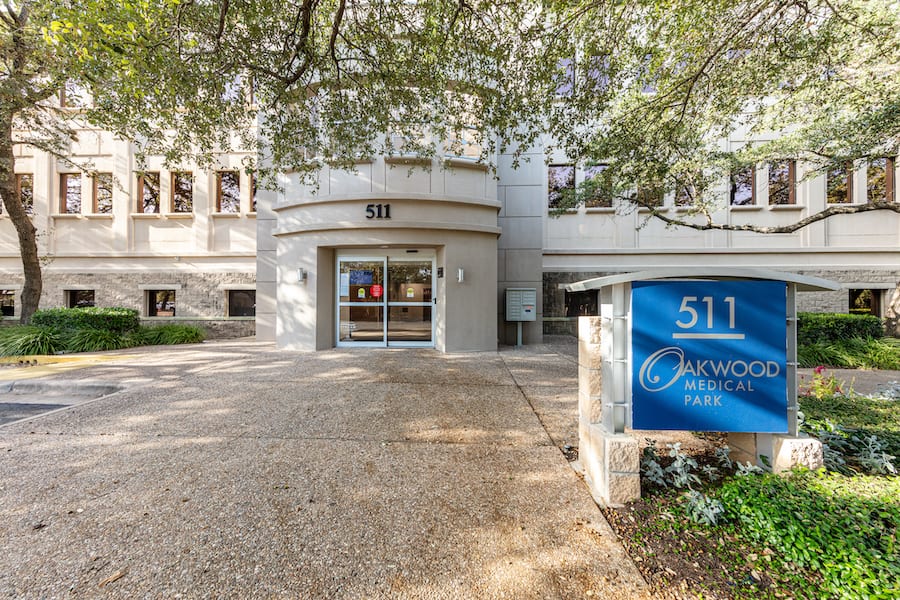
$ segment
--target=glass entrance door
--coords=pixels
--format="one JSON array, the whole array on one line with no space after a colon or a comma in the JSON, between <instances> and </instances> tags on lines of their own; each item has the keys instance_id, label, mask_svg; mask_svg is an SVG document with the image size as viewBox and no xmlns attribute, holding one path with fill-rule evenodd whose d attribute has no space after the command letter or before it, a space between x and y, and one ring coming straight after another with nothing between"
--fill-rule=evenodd
<instances>
[{"instance_id":1,"label":"glass entrance door","mask_svg":"<svg viewBox=\"0 0 900 600\"><path fill-rule=\"evenodd\" d=\"M337 346L433 346L433 320L434 256L420 256L416 254L405 254L400 256L360 257L339 257L337 267L338 295Z\"/></svg>"},{"instance_id":2,"label":"glass entrance door","mask_svg":"<svg viewBox=\"0 0 900 600\"><path fill-rule=\"evenodd\" d=\"M388 342L425 342L432 346L432 293L433 289L432 272L432 260L397 260L388 258Z\"/></svg>"}]
</instances>

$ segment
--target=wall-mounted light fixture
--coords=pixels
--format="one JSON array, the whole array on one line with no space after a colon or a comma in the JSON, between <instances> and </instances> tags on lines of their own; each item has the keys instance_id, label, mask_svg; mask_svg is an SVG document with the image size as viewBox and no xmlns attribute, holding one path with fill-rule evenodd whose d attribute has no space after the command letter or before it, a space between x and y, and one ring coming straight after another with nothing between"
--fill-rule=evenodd
<instances>
[{"instance_id":1,"label":"wall-mounted light fixture","mask_svg":"<svg viewBox=\"0 0 900 600\"><path fill-rule=\"evenodd\" d=\"M307 269L303 268L297 268L297 279L299 283L306 283L308 279L308 273Z\"/></svg>"},{"instance_id":2,"label":"wall-mounted light fixture","mask_svg":"<svg viewBox=\"0 0 900 600\"><path fill-rule=\"evenodd\" d=\"M457 280L458 278L458 283L463 283L465 279L464 269L462 268L458 268L458 273Z\"/></svg>"}]
</instances>

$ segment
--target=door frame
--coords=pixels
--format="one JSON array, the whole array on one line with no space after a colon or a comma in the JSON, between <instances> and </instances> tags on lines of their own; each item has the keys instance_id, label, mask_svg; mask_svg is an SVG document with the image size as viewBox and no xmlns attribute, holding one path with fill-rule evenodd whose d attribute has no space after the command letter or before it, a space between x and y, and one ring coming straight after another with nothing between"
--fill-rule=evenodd
<instances>
[{"instance_id":1,"label":"door frame","mask_svg":"<svg viewBox=\"0 0 900 600\"><path fill-rule=\"evenodd\" d=\"M356 249L344 252L337 251L334 264L335 274L335 347L413 347L434 348L436 344L435 336L436 306L436 250L431 248L421 249L412 254L405 249ZM431 302L417 302L389 301L389 265L392 257L396 262L431 261L431 280L432 298ZM341 301L340 284L341 262L381 262L383 266L384 280L382 284L385 292L380 303L366 302ZM341 341L341 307L363 306L367 307L380 306L383 312L383 341ZM389 341L390 307L411 306L431 306L431 341Z\"/></svg>"}]
</instances>

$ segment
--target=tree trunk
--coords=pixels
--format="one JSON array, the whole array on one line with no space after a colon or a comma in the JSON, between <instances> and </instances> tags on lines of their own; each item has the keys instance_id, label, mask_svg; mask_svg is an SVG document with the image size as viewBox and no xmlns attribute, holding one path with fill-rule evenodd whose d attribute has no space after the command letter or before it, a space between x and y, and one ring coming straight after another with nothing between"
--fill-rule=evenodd
<instances>
[{"instance_id":1,"label":"tree trunk","mask_svg":"<svg viewBox=\"0 0 900 600\"><path fill-rule=\"evenodd\" d=\"M20 314L20 323L27 324L38 307L42 291L42 275L36 239L36 229L26 212L17 189L14 165L15 161L13 152L12 131L12 114L0 115L0 197L17 232L24 276L24 283L21 295Z\"/></svg>"}]
</instances>

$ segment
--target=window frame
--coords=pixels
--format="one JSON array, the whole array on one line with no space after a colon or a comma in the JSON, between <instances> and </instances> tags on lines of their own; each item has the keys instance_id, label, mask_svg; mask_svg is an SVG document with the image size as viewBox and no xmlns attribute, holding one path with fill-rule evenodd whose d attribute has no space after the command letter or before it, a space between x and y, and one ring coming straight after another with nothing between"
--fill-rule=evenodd
<instances>
[{"instance_id":1,"label":"window frame","mask_svg":"<svg viewBox=\"0 0 900 600\"><path fill-rule=\"evenodd\" d=\"M832 202L830 199L831 196L830 191L831 182L836 179L831 174L838 170L835 168L826 170L825 177L825 201L826 205L831 205L854 204L854 198L853 188L854 178L854 166L852 161L845 161L842 167L845 192L845 200L842 202Z\"/></svg>"},{"instance_id":2,"label":"window frame","mask_svg":"<svg viewBox=\"0 0 900 600\"><path fill-rule=\"evenodd\" d=\"M177 292L181 290L174 288L169 288L160 287L145 290L145 300L146 316L149 318L162 318L167 319L176 317L177 311ZM170 291L172 300L171 301L172 307L171 314L159 314L160 310L157 306L160 293L165 293ZM169 312L166 309L161 312ZM167 304L170 301L166 299Z\"/></svg>"},{"instance_id":3,"label":"window frame","mask_svg":"<svg viewBox=\"0 0 900 600\"><path fill-rule=\"evenodd\" d=\"M23 206L25 213L30 216L34 215L34 173L15 173L15 182L17 198L19 199ZM22 198L22 180L27 177L30 181L30 188L31 190L30 201L27 205Z\"/></svg>"},{"instance_id":4,"label":"window frame","mask_svg":"<svg viewBox=\"0 0 900 600\"><path fill-rule=\"evenodd\" d=\"M68 172L66 173L59 173L59 204L58 209L60 214L74 214L72 215L82 214L83 209L82 178L80 172ZM69 194L70 190L77 190L77 210L69 211ZM77 184L72 189L69 185L70 180L75 180L77 177Z\"/></svg>"},{"instance_id":5,"label":"window frame","mask_svg":"<svg viewBox=\"0 0 900 600\"><path fill-rule=\"evenodd\" d=\"M576 190L576 166L574 162L557 162L548 164L546 170L547 175L546 198L546 205L549 210L555 210L559 208L558 204L562 197L562 190L569 189ZM556 188L552 187L553 177L550 176L553 169L564 169L571 169L571 176L565 178L571 180L571 186L567 185ZM555 192L560 198L555 202L551 202L551 196Z\"/></svg>"},{"instance_id":6,"label":"window frame","mask_svg":"<svg viewBox=\"0 0 900 600\"><path fill-rule=\"evenodd\" d=\"M92 205L91 209L92 214L112 214L113 210L114 194L114 178L112 172L99 172L91 175L92 183ZM109 176L109 211L100 211L99 208L100 177Z\"/></svg>"},{"instance_id":7,"label":"window frame","mask_svg":"<svg viewBox=\"0 0 900 600\"><path fill-rule=\"evenodd\" d=\"M732 172L729 177L729 208L758 206L758 193L756 181L757 170L757 166L747 166ZM750 193L749 202L743 203L736 203L735 200L737 188L737 183L736 176L746 170L749 170Z\"/></svg>"},{"instance_id":8,"label":"window frame","mask_svg":"<svg viewBox=\"0 0 900 600\"><path fill-rule=\"evenodd\" d=\"M192 171L172 171L170 174L170 192L169 196L170 203L169 208L171 213L176 214L193 214L194 210L194 180ZM176 198L182 197L179 188L179 182L186 181L188 185L187 210L180 209L176 203Z\"/></svg>"},{"instance_id":9,"label":"window frame","mask_svg":"<svg viewBox=\"0 0 900 600\"><path fill-rule=\"evenodd\" d=\"M796 185L796 174L797 172L795 159L785 159L778 161L772 161L767 164L767 184L768 182L767 198L769 206L794 206L797 204ZM787 164L787 188L788 196L786 202L781 202L773 201L773 166Z\"/></svg>"},{"instance_id":10,"label":"window frame","mask_svg":"<svg viewBox=\"0 0 900 600\"><path fill-rule=\"evenodd\" d=\"M96 306L96 290L92 289L64 289L64 296L65 306L68 308L77 308L92 307ZM90 292L91 296L90 304L82 306L77 306L77 302L73 301L76 295Z\"/></svg>"},{"instance_id":11,"label":"window frame","mask_svg":"<svg viewBox=\"0 0 900 600\"><path fill-rule=\"evenodd\" d=\"M16 307L16 295L20 290L12 288L4 288L0 290L0 317L5 318L13 318L17 316ZM9 304L7 304L6 296L10 297Z\"/></svg>"},{"instance_id":12,"label":"window frame","mask_svg":"<svg viewBox=\"0 0 900 600\"><path fill-rule=\"evenodd\" d=\"M254 289L229 288L225 290L225 318L255 318L256 304L256 290ZM252 306L252 314L237 315L232 313L232 294L236 293L247 294L252 294L253 303Z\"/></svg>"},{"instance_id":13,"label":"window frame","mask_svg":"<svg viewBox=\"0 0 900 600\"><path fill-rule=\"evenodd\" d=\"M226 214L239 214L241 211L241 201L240 170L225 169L216 171L216 212ZM222 201L224 196L223 191L222 182L224 174L233 174L235 178L237 186L237 196L235 206L235 210L223 210L222 205Z\"/></svg>"},{"instance_id":14,"label":"window frame","mask_svg":"<svg viewBox=\"0 0 900 600\"><path fill-rule=\"evenodd\" d=\"M161 192L160 185L161 177L159 171L146 171L138 173L137 188L137 213L146 214L160 214L162 209L161 205ZM156 211L149 211L145 210L145 187L146 189L145 180L149 175L155 175L156 179Z\"/></svg>"}]
</instances>

